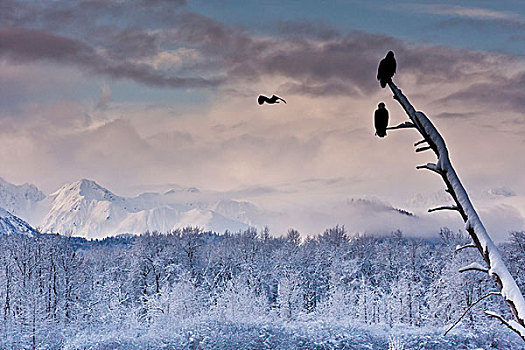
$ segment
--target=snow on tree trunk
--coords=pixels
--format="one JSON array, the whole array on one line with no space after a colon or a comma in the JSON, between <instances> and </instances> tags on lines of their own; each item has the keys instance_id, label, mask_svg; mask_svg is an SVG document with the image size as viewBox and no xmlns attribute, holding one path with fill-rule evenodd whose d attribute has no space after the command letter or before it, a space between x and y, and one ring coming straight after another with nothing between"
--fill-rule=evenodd
<instances>
[{"instance_id":1,"label":"snow on tree trunk","mask_svg":"<svg viewBox=\"0 0 525 350\"><path fill-rule=\"evenodd\" d=\"M387 83L394 94L394 99L398 101L404 109L415 127L423 137L425 141L434 152L438 159L436 164L429 163L418 167L418 169L427 169L437 173L442 177L447 187L447 191L452 197L456 205L453 209L459 212L466 224L466 229L488 267L488 273L494 280L501 291L501 295L509 307L516 321L506 321L503 317L491 312L485 312L491 317L497 318L508 327L517 333L525 342L525 301L515 281L508 271L496 246L488 234L471 202L450 161L448 153L444 140L430 120L421 111L416 111L402 92L393 82Z\"/></svg>"}]
</instances>

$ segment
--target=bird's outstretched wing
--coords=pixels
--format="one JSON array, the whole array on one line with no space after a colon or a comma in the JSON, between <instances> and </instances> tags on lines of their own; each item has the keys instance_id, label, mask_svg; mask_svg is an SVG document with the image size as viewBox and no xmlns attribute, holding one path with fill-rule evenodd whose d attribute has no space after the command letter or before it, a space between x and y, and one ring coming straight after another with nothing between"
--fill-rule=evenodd
<instances>
[{"instance_id":1,"label":"bird's outstretched wing","mask_svg":"<svg viewBox=\"0 0 525 350\"><path fill-rule=\"evenodd\" d=\"M278 104L277 100L281 100L282 101L286 104L286 101L280 97L276 95L273 95L272 98L272 100L275 100Z\"/></svg>"},{"instance_id":2,"label":"bird's outstretched wing","mask_svg":"<svg viewBox=\"0 0 525 350\"><path fill-rule=\"evenodd\" d=\"M258 98L258 104L261 105L264 103L271 104L279 103L279 100L284 102L286 105L286 101L278 96L273 94L271 98L269 98L263 95L260 95Z\"/></svg>"}]
</instances>

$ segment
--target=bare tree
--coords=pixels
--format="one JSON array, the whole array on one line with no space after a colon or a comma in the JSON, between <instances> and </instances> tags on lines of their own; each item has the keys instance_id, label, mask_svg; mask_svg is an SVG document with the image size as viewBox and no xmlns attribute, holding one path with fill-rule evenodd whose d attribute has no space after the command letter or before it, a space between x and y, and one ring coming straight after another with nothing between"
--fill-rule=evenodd
<instances>
[{"instance_id":1,"label":"bare tree","mask_svg":"<svg viewBox=\"0 0 525 350\"><path fill-rule=\"evenodd\" d=\"M472 240L470 244L456 248L459 250L476 247L486 264L486 268L475 263L460 269L460 272L470 271L474 270L486 273L494 279L500 291L496 293L490 292L486 295L499 295L504 299L513 315L515 320L508 320L503 316L491 311L484 311L489 317L498 319L505 325L516 333L525 341L525 301L514 279L509 272L504 263L499 251L488 234L471 202L465 189L461 183L450 161L447 149L443 138L435 127L425 114L415 109L397 86L391 80L387 83L394 94L393 98L400 103L410 120L397 126L387 128L396 129L415 128L424 139L414 144L417 152L432 150L437 157L437 162L418 166L415 168L429 170L441 176L446 186L446 190L452 198L455 204L430 209L427 211L450 210L457 211L464 220L466 229Z\"/></svg>"}]
</instances>

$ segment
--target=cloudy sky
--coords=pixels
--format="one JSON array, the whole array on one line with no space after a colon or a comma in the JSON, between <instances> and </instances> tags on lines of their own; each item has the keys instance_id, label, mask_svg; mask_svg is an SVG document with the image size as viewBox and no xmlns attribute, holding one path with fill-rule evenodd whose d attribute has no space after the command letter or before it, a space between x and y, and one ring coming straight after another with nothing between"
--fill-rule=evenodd
<instances>
[{"instance_id":1,"label":"cloudy sky","mask_svg":"<svg viewBox=\"0 0 525 350\"><path fill-rule=\"evenodd\" d=\"M412 210L442 196L443 185L436 175L415 170L416 165L434 160L432 153L415 154L412 144L419 139L414 131L396 130L383 139L375 138L371 115L379 102L385 101L394 125L407 118L388 90L380 88L375 78L378 62L389 49L395 52L399 70L394 80L416 107L430 116L445 138L457 171L489 226L500 236L512 229L525 229L525 8L520 0L443 2L320 0L283 1L113 0L23 1L0 0L0 177L15 184L34 183L47 194L67 182L89 177L120 195L133 195L146 190L162 191L175 184L232 193L268 209L330 207L353 198L369 198ZM288 101L287 105L260 106L255 102L259 93L280 95ZM290 215L290 226L300 226L300 215ZM319 218L317 226L334 225Z\"/></svg>"}]
</instances>

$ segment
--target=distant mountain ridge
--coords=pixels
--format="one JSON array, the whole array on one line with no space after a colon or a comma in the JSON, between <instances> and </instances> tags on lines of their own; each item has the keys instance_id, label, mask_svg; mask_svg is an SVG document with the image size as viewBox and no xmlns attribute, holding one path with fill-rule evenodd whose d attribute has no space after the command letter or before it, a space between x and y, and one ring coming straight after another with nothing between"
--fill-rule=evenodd
<instances>
[{"instance_id":1,"label":"distant mountain ridge","mask_svg":"<svg viewBox=\"0 0 525 350\"><path fill-rule=\"evenodd\" d=\"M16 186L0 179L0 208L9 208L8 212L27 224L39 229L42 233L58 233L91 238L101 238L123 234L138 234L148 231L166 232L179 228L194 226L221 233L227 230L234 232L252 227L261 229L267 225L277 234L282 234L291 228L297 228L301 232L307 234L317 234L329 227L341 224L356 232L382 233L397 229L409 230L413 227L433 226L433 222L420 218L412 213L375 198L350 198L345 201L336 201L325 207L304 208L300 206L294 206L281 212L270 212L248 201L233 199L231 194L225 193L202 191L194 187L185 188L178 186L163 192L145 192L133 197L120 196L91 180L83 179L64 185L54 192L47 196L32 185L27 184ZM6 227L18 227L22 230L29 231L23 224L17 225L6 224ZM9 218L8 222L13 223L15 219Z\"/></svg>"},{"instance_id":2,"label":"distant mountain ridge","mask_svg":"<svg viewBox=\"0 0 525 350\"><path fill-rule=\"evenodd\" d=\"M210 198L203 194L196 188L176 188L163 193L144 193L134 197L123 197L115 194L91 180L82 179L66 185L47 196L32 185L17 186L0 179L0 207L7 207L15 215L29 222L43 232L55 232L93 238L99 238L124 233L138 234L149 230L164 232L187 226L197 226L218 232L243 230L254 224L253 216L258 216L258 207L248 202ZM247 215L248 211L252 216Z\"/></svg>"},{"instance_id":3,"label":"distant mountain ridge","mask_svg":"<svg viewBox=\"0 0 525 350\"><path fill-rule=\"evenodd\" d=\"M0 208L0 235L22 234L31 235L35 234L36 230L30 225L25 221L14 215L2 208Z\"/></svg>"},{"instance_id":4,"label":"distant mountain ridge","mask_svg":"<svg viewBox=\"0 0 525 350\"><path fill-rule=\"evenodd\" d=\"M40 202L46 198L46 195L42 192L34 185L30 184L16 185L10 183L1 178L0 179L0 207L11 213L28 221L29 221L36 215L37 207Z\"/></svg>"}]
</instances>

